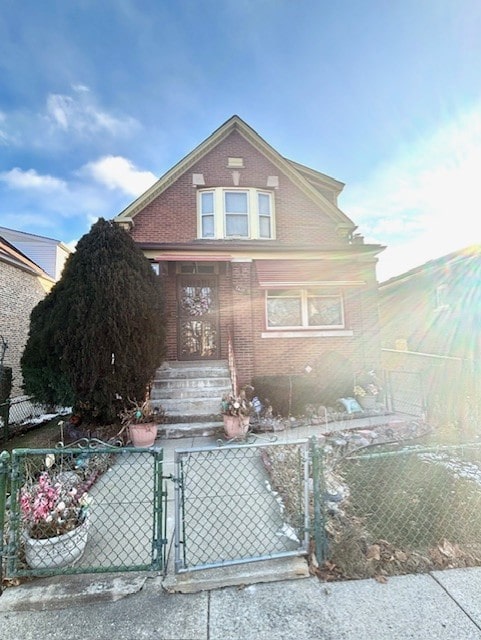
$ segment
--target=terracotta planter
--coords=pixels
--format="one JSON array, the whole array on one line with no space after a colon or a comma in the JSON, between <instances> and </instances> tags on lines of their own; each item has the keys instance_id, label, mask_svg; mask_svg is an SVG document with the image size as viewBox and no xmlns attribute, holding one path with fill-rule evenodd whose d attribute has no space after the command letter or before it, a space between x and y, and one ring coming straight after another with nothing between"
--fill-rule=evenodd
<instances>
[{"instance_id":1,"label":"terracotta planter","mask_svg":"<svg viewBox=\"0 0 481 640\"><path fill-rule=\"evenodd\" d=\"M79 560L84 553L87 541L89 522L88 515L83 522L78 527L67 533L54 537L42 539L35 539L25 535L24 539L25 551L25 557L28 565L33 569L46 569L72 566Z\"/></svg>"},{"instance_id":2,"label":"terracotta planter","mask_svg":"<svg viewBox=\"0 0 481 640\"><path fill-rule=\"evenodd\" d=\"M157 424L153 423L147 423L143 424L135 424L129 426L129 436L134 447L149 447L153 445L157 436Z\"/></svg>"},{"instance_id":3,"label":"terracotta planter","mask_svg":"<svg viewBox=\"0 0 481 640\"><path fill-rule=\"evenodd\" d=\"M238 416L224 415L223 418L225 435L230 439L242 439L246 436L249 426L250 416Z\"/></svg>"}]
</instances>

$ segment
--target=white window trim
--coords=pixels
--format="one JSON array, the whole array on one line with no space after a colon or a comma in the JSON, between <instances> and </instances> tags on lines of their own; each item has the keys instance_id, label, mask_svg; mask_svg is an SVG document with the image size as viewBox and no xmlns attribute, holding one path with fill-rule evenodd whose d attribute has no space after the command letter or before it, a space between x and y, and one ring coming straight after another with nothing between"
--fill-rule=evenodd
<instances>
[{"instance_id":1,"label":"white window trim","mask_svg":"<svg viewBox=\"0 0 481 640\"><path fill-rule=\"evenodd\" d=\"M280 330L278 328L275 330L271 330L261 333L261 338L308 338L331 337L352 337L355 333L351 330L339 330L335 329L331 330L307 330L303 328L296 331L285 330Z\"/></svg>"},{"instance_id":2,"label":"white window trim","mask_svg":"<svg viewBox=\"0 0 481 640\"><path fill-rule=\"evenodd\" d=\"M252 188L238 188L232 187L226 188L199 189L197 200L197 237L200 239L226 239L228 240L249 239L271 240L276 238L274 196L271 190ZM248 193L248 235L244 236L226 236L226 231L225 192L237 192ZM213 193L213 199L214 233L213 237L205 237L202 233L202 222L203 218L202 209L202 193ZM259 194L264 194L269 196L270 204L270 218L271 234L269 238L261 237L260 233ZM268 217L264 213L262 217Z\"/></svg>"},{"instance_id":3,"label":"white window trim","mask_svg":"<svg viewBox=\"0 0 481 640\"><path fill-rule=\"evenodd\" d=\"M345 336L345 320L344 299L341 291L323 294L319 294L317 297L337 297L340 299L342 323L337 325L309 325L308 322L308 292L315 290L315 287L304 288L302 287L296 288L290 287L286 290L301 291L301 313L302 325L269 327L268 320L268 304L269 292L276 289L265 290L265 304L264 304L266 332L286 333L296 332L308 333L310 336L314 332L328 333L330 335L334 332L339 331Z\"/></svg>"}]
</instances>

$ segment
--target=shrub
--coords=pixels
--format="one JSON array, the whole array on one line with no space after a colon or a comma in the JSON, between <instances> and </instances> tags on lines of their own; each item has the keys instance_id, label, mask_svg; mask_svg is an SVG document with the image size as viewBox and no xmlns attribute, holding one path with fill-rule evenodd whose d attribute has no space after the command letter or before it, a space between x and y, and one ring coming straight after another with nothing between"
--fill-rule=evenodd
<instances>
[{"instance_id":1,"label":"shrub","mask_svg":"<svg viewBox=\"0 0 481 640\"><path fill-rule=\"evenodd\" d=\"M163 296L159 279L154 273L148 261L126 232L111 222L100 219L78 243L76 252L69 257L61 279L32 312L29 337L22 360L22 368L26 392L49 404L63 404L70 399L74 410L93 422L112 422L126 403L144 400L147 385L161 362L164 351Z\"/></svg>"}]
</instances>

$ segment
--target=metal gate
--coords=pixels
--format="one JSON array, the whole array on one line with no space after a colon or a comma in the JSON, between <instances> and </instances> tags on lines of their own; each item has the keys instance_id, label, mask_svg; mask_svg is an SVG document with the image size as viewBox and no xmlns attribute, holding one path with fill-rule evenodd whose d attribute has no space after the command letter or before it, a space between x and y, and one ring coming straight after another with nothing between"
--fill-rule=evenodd
<instances>
[{"instance_id":1,"label":"metal gate","mask_svg":"<svg viewBox=\"0 0 481 640\"><path fill-rule=\"evenodd\" d=\"M162 449L153 448L147 449L111 446L89 440L84 447L76 447L49 449L18 449L13 451L10 460L7 452L2 453L2 467L0 471L0 516L0 562L3 557L6 577L127 571L161 571L165 566L166 490L162 486ZM62 537L65 551L54 542ZM6 536L1 536L4 525Z\"/></svg>"},{"instance_id":2,"label":"metal gate","mask_svg":"<svg viewBox=\"0 0 481 640\"><path fill-rule=\"evenodd\" d=\"M308 552L309 534L309 461L307 441L289 443L228 445L176 450L175 501L175 569L176 573L283 557L304 555Z\"/></svg>"}]
</instances>

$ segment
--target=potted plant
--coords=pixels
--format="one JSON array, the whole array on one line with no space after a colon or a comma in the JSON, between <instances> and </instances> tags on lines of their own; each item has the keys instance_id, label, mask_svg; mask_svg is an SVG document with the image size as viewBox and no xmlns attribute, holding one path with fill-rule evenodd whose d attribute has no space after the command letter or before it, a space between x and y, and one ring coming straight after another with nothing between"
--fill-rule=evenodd
<instances>
[{"instance_id":1,"label":"potted plant","mask_svg":"<svg viewBox=\"0 0 481 640\"><path fill-rule=\"evenodd\" d=\"M38 479L26 482L20 490L20 503L23 539L27 564L34 569L61 567L69 566L77 562L84 552L87 540L89 524L89 507L91 500L86 492L82 488L81 478L73 471L61 472L56 475L47 470L39 475Z\"/></svg>"},{"instance_id":2,"label":"potted plant","mask_svg":"<svg viewBox=\"0 0 481 640\"><path fill-rule=\"evenodd\" d=\"M366 374L361 374L358 378L353 390L355 398L363 409L374 409L376 405L381 389L381 387L373 371Z\"/></svg>"},{"instance_id":3,"label":"potted plant","mask_svg":"<svg viewBox=\"0 0 481 640\"><path fill-rule=\"evenodd\" d=\"M230 439L240 439L244 438L249 428L250 416L252 404L247 398L245 388L237 395L233 393L226 394L222 399L221 404L221 414L223 415L224 429L226 436Z\"/></svg>"},{"instance_id":4,"label":"potted plant","mask_svg":"<svg viewBox=\"0 0 481 640\"><path fill-rule=\"evenodd\" d=\"M153 445L157 436L157 432L158 424L163 421L164 413L162 409L157 407L152 408L150 401L147 397L142 403L132 402L130 408L125 409L121 414L121 421L128 431L129 438L134 446L139 447L149 447Z\"/></svg>"}]
</instances>

